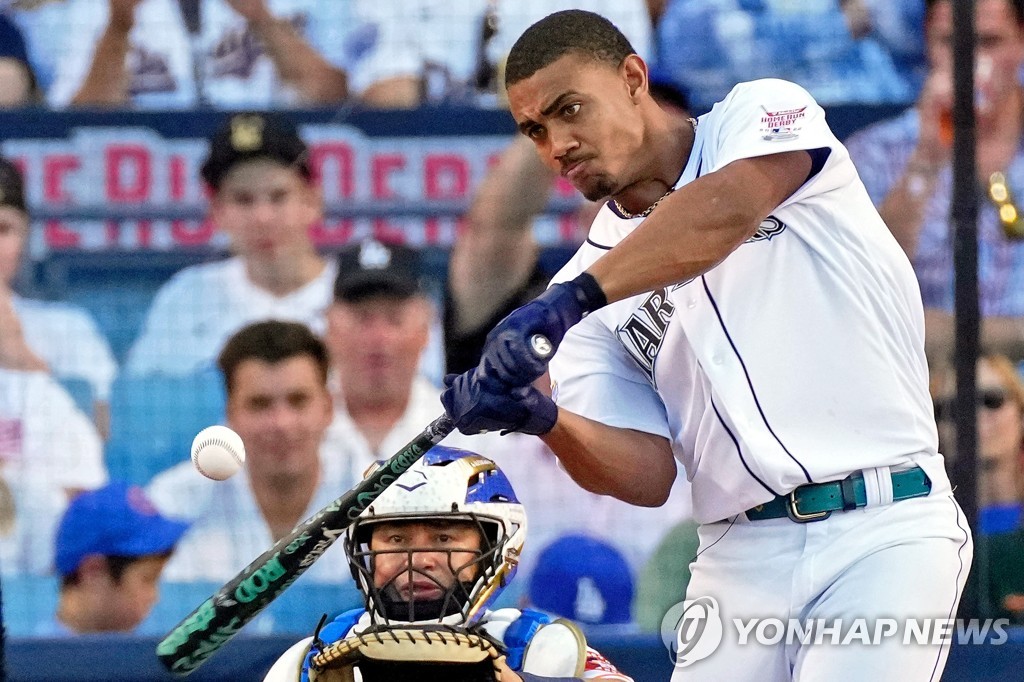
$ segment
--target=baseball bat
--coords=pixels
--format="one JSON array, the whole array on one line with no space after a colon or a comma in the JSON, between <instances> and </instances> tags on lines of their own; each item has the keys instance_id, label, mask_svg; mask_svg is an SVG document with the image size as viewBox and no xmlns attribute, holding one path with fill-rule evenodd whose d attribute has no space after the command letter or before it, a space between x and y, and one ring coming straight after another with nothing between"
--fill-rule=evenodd
<instances>
[{"instance_id":1,"label":"baseball bat","mask_svg":"<svg viewBox=\"0 0 1024 682\"><path fill-rule=\"evenodd\" d=\"M435 445L453 431L455 423L446 415L441 415L369 477L298 525L223 586L167 634L157 647L157 656L171 673L184 676L195 670L286 589L313 564L376 498Z\"/></svg>"},{"instance_id":2,"label":"baseball bat","mask_svg":"<svg viewBox=\"0 0 1024 682\"><path fill-rule=\"evenodd\" d=\"M180 676L187 675L201 665L307 570L381 494L429 450L454 430L454 423L445 413L432 422L400 451L355 487L298 525L229 581L171 630L157 646L157 656L169 671ZM531 339L531 350L540 359L547 359L554 350L546 337L535 334Z\"/></svg>"}]
</instances>

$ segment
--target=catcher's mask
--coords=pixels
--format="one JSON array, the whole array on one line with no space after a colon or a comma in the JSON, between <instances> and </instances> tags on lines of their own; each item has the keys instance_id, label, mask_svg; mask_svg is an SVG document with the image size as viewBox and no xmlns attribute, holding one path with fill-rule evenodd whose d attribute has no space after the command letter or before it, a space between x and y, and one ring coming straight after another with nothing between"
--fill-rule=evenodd
<instances>
[{"instance_id":1,"label":"catcher's mask","mask_svg":"<svg viewBox=\"0 0 1024 682\"><path fill-rule=\"evenodd\" d=\"M465 626L473 625L515 575L526 532L525 512L508 480L493 461L474 453L444 446L435 446L374 501L348 529L345 541L351 570L365 600L367 610L374 621L386 623L434 621ZM477 529L481 539L479 551L470 553L460 548L418 547L372 550L370 544L373 527L381 522L398 523L405 522L422 523L428 526L459 522ZM396 552L405 554L404 570L383 585L376 586L374 580L375 563L380 555ZM429 552L447 563L448 576L458 576L448 586L418 566L415 556L418 551ZM404 574L412 582L425 586L429 597L402 596L395 583Z\"/></svg>"}]
</instances>

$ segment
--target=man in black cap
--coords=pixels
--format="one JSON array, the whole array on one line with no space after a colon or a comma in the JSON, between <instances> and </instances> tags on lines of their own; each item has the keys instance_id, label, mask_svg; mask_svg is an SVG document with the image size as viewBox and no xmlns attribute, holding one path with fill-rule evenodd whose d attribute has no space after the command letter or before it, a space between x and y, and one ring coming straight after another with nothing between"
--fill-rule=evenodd
<instances>
[{"instance_id":1,"label":"man in black cap","mask_svg":"<svg viewBox=\"0 0 1024 682\"><path fill-rule=\"evenodd\" d=\"M432 302L422 287L420 253L407 246L368 240L342 250L339 256L333 303L329 309L326 342L331 354L334 379L335 417L331 429L334 441L351 444L350 452L343 454L358 469L397 451L440 413L439 389L418 372L421 356L427 345L430 326L435 314Z\"/></svg>"},{"instance_id":2,"label":"man in black cap","mask_svg":"<svg viewBox=\"0 0 1024 682\"><path fill-rule=\"evenodd\" d=\"M324 332L324 319L337 269L317 253L309 234L310 227L322 218L322 197L309 167L307 147L290 121L278 115L243 113L231 116L210 140L210 153L200 172L212 193L210 207L213 222L228 235L234 256L225 260L189 267L176 274L157 294L141 334L129 354L126 370L134 374L185 374L210 366L229 336L249 323L267 319L302 322L318 333Z\"/></svg>"}]
</instances>

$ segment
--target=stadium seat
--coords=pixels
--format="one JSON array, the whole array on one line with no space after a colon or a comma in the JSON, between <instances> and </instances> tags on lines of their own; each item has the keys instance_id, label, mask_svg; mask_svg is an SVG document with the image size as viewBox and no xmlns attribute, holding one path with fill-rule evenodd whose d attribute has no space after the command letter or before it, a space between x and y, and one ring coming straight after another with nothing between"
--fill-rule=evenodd
<instances>
[{"instance_id":1,"label":"stadium seat","mask_svg":"<svg viewBox=\"0 0 1024 682\"><path fill-rule=\"evenodd\" d=\"M58 599L58 582L56 577L50 576L16 575L2 577L3 622L7 635L14 637L29 637L39 634L39 628L53 620Z\"/></svg>"},{"instance_id":2,"label":"stadium seat","mask_svg":"<svg viewBox=\"0 0 1024 682\"><path fill-rule=\"evenodd\" d=\"M109 343L117 361L122 362L142 326L144 318L159 283L138 283L134 281L131 286L118 282L110 284L84 283L78 286L68 288L64 293L64 299L87 309L94 318Z\"/></svg>"},{"instance_id":3,"label":"stadium seat","mask_svg":"<svg viewBox=\"0 0 1024 682\"><path fill-rule=\"evenodd\" d=\"M154 474L187 459L192 440L201 428L224 421L225 407L224 389L219 371L211 369L192 374L173 377L158 375L119 377L114 384L111 397L111 434L105 450L110 477L140 484L146 484Z\"/></svg>"}]
</instances>

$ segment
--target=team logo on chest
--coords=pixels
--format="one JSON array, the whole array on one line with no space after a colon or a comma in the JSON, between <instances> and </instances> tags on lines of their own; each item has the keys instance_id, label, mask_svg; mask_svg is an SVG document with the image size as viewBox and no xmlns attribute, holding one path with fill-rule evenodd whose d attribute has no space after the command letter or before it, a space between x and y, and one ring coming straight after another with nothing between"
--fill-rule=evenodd
<instances>
[{"instance_id":1,"label":"team logo on chest","mask_svg":"<svg viewBox=\"0 0 1024 682\"><path fill-rule=\"evenodd\" d=\"M623 346L653 384L655 383L654 366L657 355L662 345L669 322L675 310L675 306L668 298L669 288L651 293L632 316L618 328L617 333Z\"/></svg>"},{"instance_id":2,"label":"team logo on chest","mask_svg":"<svg viewBox=\"0 0 1024 682\"><path fill-rule=\"evenodd\" d=\"M783 232L786 229L787 225L774 216L769 216L762 221L758 229L745 243L754 243L759 241L770 240L777 235Z\"/></svg>"}]
</instances>

